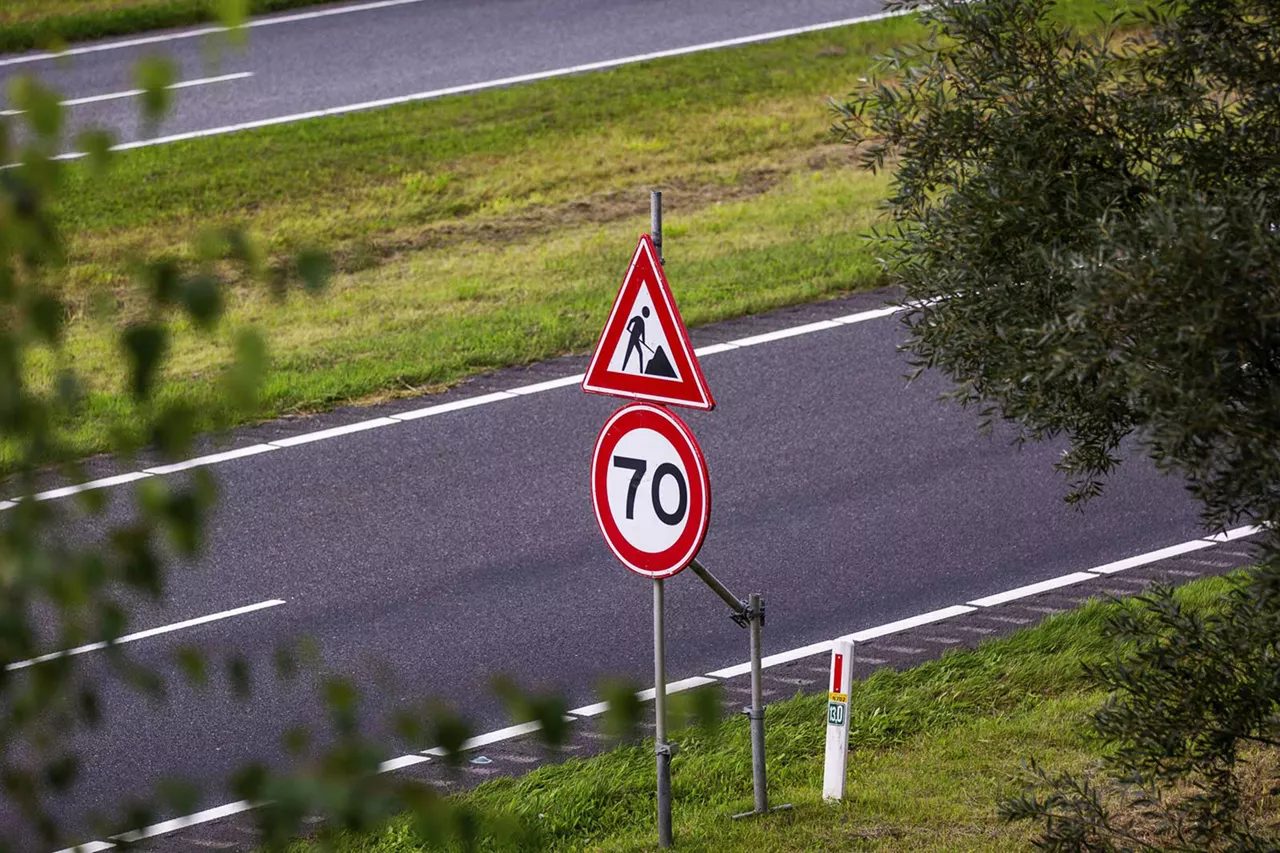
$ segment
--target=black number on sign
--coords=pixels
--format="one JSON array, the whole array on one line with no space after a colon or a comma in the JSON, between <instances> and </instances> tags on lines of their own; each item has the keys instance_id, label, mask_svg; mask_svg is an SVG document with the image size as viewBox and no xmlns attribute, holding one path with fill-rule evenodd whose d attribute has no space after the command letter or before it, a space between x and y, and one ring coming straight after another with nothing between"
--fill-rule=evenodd
<instances>
[{"instance_id":1,"label":"black number on sign","mask_svg":"<svg viewBox=\"0 0 1280 853\"><path fill-rule=\"evenodd\" d=\"M687 511L688 500L687 485L681 470L670 462L662 464L656 469L651 489L653 506L655 512L659 519L668 525L675 525L682 521ZM679 498L675 512L667 513L661 503L660 487L663 479L668 476L674 477L678 488Z\"/></svg>"},{"instance_id":2,"label":"black number on sign","mask_svg":"<svg viewBox=\"0 0 1280 853\"><path fill-rule=\"evenodd\" d=\"M634 517L634 509L635 497L643 476L647 468L646 460L617 456L613 456L613 466L629 469L634 472L629 485L626 509L626 518L631 521ZM655 507L657 504L655 487Z\"/></svg>"}]
</instances>

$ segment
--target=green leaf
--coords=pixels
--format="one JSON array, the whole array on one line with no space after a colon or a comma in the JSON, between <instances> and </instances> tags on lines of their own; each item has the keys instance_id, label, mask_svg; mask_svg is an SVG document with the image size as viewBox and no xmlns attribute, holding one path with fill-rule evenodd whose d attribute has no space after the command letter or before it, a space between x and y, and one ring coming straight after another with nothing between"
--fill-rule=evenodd
<instances>
[{"instance_id":1,"label":"green leaf","mask_svg":"<svg viewBox=\"0 0 1280 853\"><path fill-rule=\"evenodd\" d=\"M177 81L177 67L170 58L158 56L149 56L141 60L135 65L134 73L137 86L142 92L140 99L143 118L148 124L155 124L166 114L170 107L173 95L172 85Z\"/></svg>"},{"instance_id":2,"label":"green leaf","mask_svg":"<svg viewBox=\"0 0 1280 853\"><path fill-rule=\"evenodd\" d=\"M227 28L241 27L247 22L249 14L249 0L217 0L216 10L219 22Z\"/></svg>"},{"instance_id":3,"label":"green leaf","mask_svg":"<svg viewBox=\"0 0 1280 853\"><path fill-rule=\"evenodd\" d=\"M179 667L189 683L201 686L206 685L208 680L207 670L204 656L199 649L191 646L184 646L177 649L175 654Z\"/></svg>"},{"instance_id":4,"label":"green leaf","mask_svg":"<svg viewBox=\"0 0 1280 853\"><path fill-rule=\"evenodd\" d=\"M64 110L60 102L61 98L56 92L43 86L32 77L25 75L21 75L12 79L9 84L9 100L15 109L21 111L28 126L36 136L45 141L53 141L62 133Z\"/></svg>"},{"instance_id":5,"label":"green leaf","mask_svg":"<svg viewBox=\"0 0 1280 853\"><path fill-rule=\"evenodd\" d=\"M26 307L27 318L38 338L45 343L55 345L60 342L65 310L62 302L53 295L46 292L36 292Z\"/></svg>"},{"instance_id":6,"label":"green leaf","mask_svg":"<svg viewBox=\"0 0 1280 853\"><path fill-rule=\"evenodd\" d=\"M166 354L169 342L167 330L161 326L153 324L139 324L128 327L122 334L122 344L130 364L131 383L130 387L135 400L142 401L150 396L157 372Z\"/></svg>"},{"instance_id":7,"label":"green leaf","mask_svg":"<svg viewBox=\"0 0 1280 853\"><path fill-rule=\"evenodd\" d=\"M226 387L230 398L235 405L242 410L251 410L257 406L257 397L267 369L267 352L265 344L259 333L250 327L237 332L234 345L235 359L226 377Z\"/></svg>"},{"instance_id":8,"label":"green leaf","mask_svg":"<svg viewBox=\"0 0 1280 853\"><path fill-rule=\"evenodd\" d=\"M227 666L227 673L232 689L236 696L242 699L248 699L252 693L251 667L243 656L237 655L229 659Z\"/></svg>"},{"instance_id":9,"label":"green leaf","mask_svg":"<svg viewBox=\"0 0 1280 853\"><path fill-rule=\"evenodd\" d=\"M316 250L305 250L298 253L295 262L298 274L308 292L314 294L323 290L328 283L333 273L333 267L332 260L327 253Z\"/></svg>"},{"instance_id":10,"label":"green leaf","mask_svg":"<svg viewBox=\"0 0 1280 853\"><path fill-rule=\"evenodd\" d=\"M113 155L112 148L115 143L115 139L111 133L103 130L91 129L80 133L77 142L77 148L86 155L87 161L94 172L100 175L108 171L111 165Z\"/></svg>"},{"instance_id":11,"label":"green leaf","mask_svg":"<svg viewBox=\"0 0 1280 853\"><path fill-rule=\"evenodd\" d=\"M601 690L601 695L607 706L602 721L603 730L612 738L624 741L632 740L637 736L638 727L644 711L644 707L638 696L638 688L633 684L626 681L613 680L605 683Z\"/></svg>"},{"instance_id":12,"label":"green leaf","mask_svg":"<svg viewBox=\"0 0 1280 853\"><path fill-rule=\"evenodd\" d=\"M198 275L186 280L180 297L188 315L196 327L207 331L213 328L221 317L223 310L223 305L220 282L213 275Z\"/></svg>"},{"instance_id":13,"label":"green leaf","mask_svg":"<svg viewBox=\"0 0 1280 853\"><path fill-rule=\"evenodd\" d=\"M439 705L432 714L429 730L433 744L444 752L444 761L453 768L461 765L463 744L472 736L472 729L465 720L452 711Z\"/></svg>"}]
</instances>

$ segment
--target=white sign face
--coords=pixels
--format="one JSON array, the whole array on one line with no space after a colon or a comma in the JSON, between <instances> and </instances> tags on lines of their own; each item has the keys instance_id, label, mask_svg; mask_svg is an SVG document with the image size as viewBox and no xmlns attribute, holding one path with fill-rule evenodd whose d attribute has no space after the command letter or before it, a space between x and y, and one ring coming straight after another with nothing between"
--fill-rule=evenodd
<instances>
[{"instance_id":1,"label":"white sign face","mask_svg":"<svg viewBox=\"0 0 1280 853\"><path fill-rule=\"evenodd\" d=\"M608 475L608 505L615 524L624 537L634 548L649 553L659 553L667 550L677 541L688 519L688 474L674 445L653 429L636 429L624 435L614 448Z\"/></svg>"},{"instance_id":2,"label":"white sign face","mask_svg":"<svg viewBox=\"0 0 1280 853\"><path fill-rule=\"evenodd\" d=\"M709 486L705 461L689 429L671 411L647 404L633 404L614 413L601 432L592 460L592 496L598 524L613 553L631 570L652 578L668 577L682 570L697 553L705 537L709 515Z\"/></svg>"},{"instance_id":3,"label":"white sign face","mask_svg":"<svg viewBox=\"0 0 1280 853\"><path fill-rule=\"evenodd\" d=\"M624 313L627 318L624 332L618 340L608 363L608 370L618 373L641 375L678 382L682 379L678 368L671 357L672 350L655 309L648 282L643 282L636 290L636 295L631 307Z\"/></svg>"}]
</instances>

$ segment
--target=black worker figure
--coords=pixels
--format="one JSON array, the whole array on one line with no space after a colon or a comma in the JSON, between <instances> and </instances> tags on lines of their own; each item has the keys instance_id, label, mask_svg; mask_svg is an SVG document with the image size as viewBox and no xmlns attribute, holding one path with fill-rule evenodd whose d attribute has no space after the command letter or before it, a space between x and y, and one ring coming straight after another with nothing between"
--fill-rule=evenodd
<instances>
[{"instance_id":1,"label":"black worker figure","mask_svg":"<svg viewBox=\"0 0 1280 853\"><path fill-rule=\"evenodd\" d=\"M642 347L648 347L645 343L645 324L644 319L650 315L650 309L646 306L641 309L641 315L634 316L628 322L626 329L629 335L629 339L621 369L625 371L632 351L636 351L640 372L644 373L644 363Z\"/></svg>"},{"instance_id":2,"label":"black worker figure","mask_svg":"<svg viewBox=\"0 0 1280 853\"><path fill-rule=\"evenodd\" d=\"M638 372L643 375L678 380L678 376L662 344L652 347L646 342L646 319L650 317L651 309L644 305L638 315L632 317L625 326L629 337L620 372L625 372L633 351L637 354ZM644 350L651 354L646 365ZM659 326L659 338L663 337Z\"/></svg>"}]
</instances>

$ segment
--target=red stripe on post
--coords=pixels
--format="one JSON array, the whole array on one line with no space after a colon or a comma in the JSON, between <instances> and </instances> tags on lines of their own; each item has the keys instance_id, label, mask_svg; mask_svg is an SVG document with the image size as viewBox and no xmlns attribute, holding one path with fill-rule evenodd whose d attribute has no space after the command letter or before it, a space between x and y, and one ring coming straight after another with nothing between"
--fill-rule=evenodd
<instances>
[{"instance_id":1,"label":"red stripe on post","mask_svg":"<svg viewBox=\"0 0 1280 853\"><path fill-rule=\"evenodd\" d=\"M841 692L843 662L843 654L834 654L833 675L833 681L830 692L837 693Z\"/></svg>"}]
</instances>

